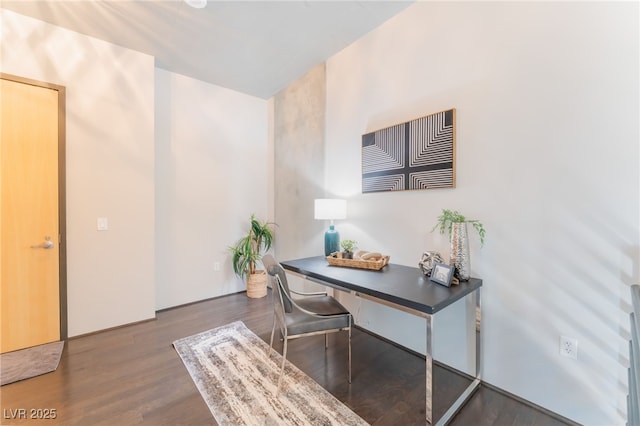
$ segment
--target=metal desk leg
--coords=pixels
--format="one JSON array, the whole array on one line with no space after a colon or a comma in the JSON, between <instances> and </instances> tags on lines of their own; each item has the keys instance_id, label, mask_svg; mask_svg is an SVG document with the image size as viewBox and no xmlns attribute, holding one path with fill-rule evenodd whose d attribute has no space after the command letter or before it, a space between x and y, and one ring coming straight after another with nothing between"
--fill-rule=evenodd
<instances>
[{"instance_id":1,"label":"metal desk leg","mask_svg":"<svg viewBox=\"0 0 640 426\"><path fill-rule=\"evenodd\" d=\"M476 360L476 366L475 375L477 379L481 379L482 375L481 368L481 289L479 288L474 292L476 305L475 308L475 320L476 342L476 350L475 354Z\"/></svg>"},{"instance_id":2,"label":"metal desk leg","mask_svg":"<svg viewBox=\"0 0 640 426\"><path fill-rule=\"evenodd\" d=\"M426 422L431 425L433 420L433 374L432 369L433 365L432 352L432 334L433 328L431 315L426 315L426 387L426 400L425 404Z\"/></svg>"},{"instance_id":3,"label":"metal desk leg","mask_svg":"<svg viewBox=\"0 0 640 426\"><path fill-rule=\"evenodd\" d=\"M475 350L475 356L476 360L475 367L475 378L461 394L435 425L446 425L451 418L458 412L479 386L481 382L481 333L481 307L480 290L479 288L472 294L475 302L475 314L472 319L473 329L476 335ZM427 417L427 423L431 424L429 421L429 417ZM427 341L429 345L429 337Z\"/></svg>"}]
</instances>

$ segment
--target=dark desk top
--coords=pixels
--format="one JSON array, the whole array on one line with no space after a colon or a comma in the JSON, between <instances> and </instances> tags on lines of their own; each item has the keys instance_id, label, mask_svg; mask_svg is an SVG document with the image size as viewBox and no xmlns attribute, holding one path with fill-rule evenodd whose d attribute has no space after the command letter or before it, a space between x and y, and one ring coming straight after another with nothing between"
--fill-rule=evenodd
<instances>
[{"instance_id":1,"label":"dark desk top","mask_svg":"<svg viewBox=\"0 0 640 426\"><path fill-rule=\"evenodd\" d=\"M325 257L318 256L309 258L297 259L280 262L284 269L326 282L344 288L429 314L434 314L449 305L471 293L482 286L482 279L472 278L469 281L447 287L432 282L417 268L393 264L389 264L379 271L329 265Z\"/></svg>"}]
</instances>

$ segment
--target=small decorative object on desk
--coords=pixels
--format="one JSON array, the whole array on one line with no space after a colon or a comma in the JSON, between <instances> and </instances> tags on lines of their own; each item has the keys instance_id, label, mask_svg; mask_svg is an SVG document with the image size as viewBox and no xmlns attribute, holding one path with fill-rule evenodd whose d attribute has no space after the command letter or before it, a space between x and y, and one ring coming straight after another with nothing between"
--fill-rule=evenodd
<instances>
[{"instance_id":1,"label":"small decorative object on desk","mask_svg":"<svg viewBox=\"0 0 640 426\"><path fill-rule=\"evenodd\" d=\"M342 252L333 253L327 257L327 260L330 265L356 268L360 269L379 270L381 269L389 263L390 256L382 254L378 252L370 252L361 250L354 254L353 259L344 258Z\"/></svg>"},{"instance_id":2,"label":"small decorative object on desk","mask_svg":"<svg viewBox=\"0 0 640 426\"><path fill-rule=\"evenodd\" d=\"M443 263L435 263L430 278L430 280L447 287L450 287L453 282L454 278L454 267ZM458 285L458 282L454 283Z\"/></svg>"},{"instance_id":3,"label":"small decorative object on desk","mask_svg":"<svg viewBox=\"0 0 640 426\"><path fill-rule=\"evenodd\" d=\"M443 263L445 262L441 255L437 252L432 252L428 251L423 253L420 260L418 265L423 274L427 276L431 274L433 267L436 262Z\"/></svg>"},{"instance_id":4,"label":"small decorative object on desk","mask_svg":"<svg viewBox=\"0 0 640 426\"><path fill-rule=\"evenodd\" d=\"M357 241L348 239L340 242L340 246L341 246L343 250L342 254L344 258L348 259L352 259L354 254L354 251L357 247Z\"/></svg>"},{"instance_id":5,"label":"small decorative object on desk","mask_svg":"<svg viewBox=\"0 0 640 426\"><path fill-rule=\"evenodd\" d=\"M470 260L468 238L467 228L466 224L470 222L479 234L481 245L484 245L485 229L480 221L473 219L468 219L457 211L443 209L441 214L437 219L437 224L433 227L432 232L437 229L443 234L446 230L449 232L451 240L451 253L450 264L455 267L455 273L458 278L463 281L467 281L470 276Z\"/></svg>"}]
</instances>

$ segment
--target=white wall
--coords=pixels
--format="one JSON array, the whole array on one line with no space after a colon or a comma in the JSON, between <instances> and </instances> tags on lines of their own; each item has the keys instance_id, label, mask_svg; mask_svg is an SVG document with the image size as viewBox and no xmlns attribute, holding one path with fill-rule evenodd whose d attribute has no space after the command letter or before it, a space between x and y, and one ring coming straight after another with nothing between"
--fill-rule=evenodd
<instances>
[{"instance_id":1,"label":"white wall","mask_svg":"<svg viewBox=\"0 0 640 426\"><path fill-rule=\"evenodd\" d=\"M483 370L485 381L584 424L625 424L628 347L628 285L639 281L639 166L638 3L497 3L421 2L415 4L327 61L326 190L349 199L349 219L338 225L342 238L358 239L361 248L379 250L391 255L394 262L414 266L425 249L437 250L449 257L446 238L430 231L442 208L456 209L483 222L487 230L487 243L481 250L477 238L471 238L472 275L483 278ZM361 195L361 134L453 107L457 108L457 189ZM424 323L408 316L364 304L358 307L358 320L373 330L424 353ZM559 356L559 336L564 334L580 341L577 361ZM437 322L436 344L449 341L449 321L456 321L456 315ZM448 362L446 350L439 357Z\"/></svg>"},{"instance_id":2,"label":"white wall","mask_svg":"<svg viewBox=\"0 0 640 426\"><path fill-rule=\"evenodd\" d=\"M155 310L244 290L245 283L233 273L227 248L246 232L250 215L254 213L261 219L273 219L272 140L268 126L272 105L267 101L155 68L153 57L123 48L2 9L2 72L61 85L67 88L67 183L68 335L74 336L155 317ZM101 233L96 230L96 217L108 217L109 230ZM220 263L220 271L213 270L215 262Z\"/></svg>"},{"instance_id":3,"label":"white wall","mask_svg":"<svg viewBox=\"0 0 640 426\"><path fill-rule=\"evenodd\" d=\"M273 198L273 189L268 177L269 158L272 152L269 144L268 115L269 110L267 101L166 71L157 68L155 81L156 135L156 253L157 309L164 308L244 290L247 286L233 274L228 247L248 231L249 217L253 213L262 220L271 220L268 201ZM214 262L220 262L220 271L214 271Z\"/></svg>"},{"instance_id":4,"label":"white wall","mask_svg":"<svg viewBox=\"0 0 640 426\"><path fill-rule=\"evenodd\" d=\"M153 94L154 62L153 57L107 43L4 10L0 10L2 38L1 55L1 72L66 86L66 130L68 301L68 335L72 336L155 317L154 256L154 163ZM109 230L100 232L96 230L96 217L108 217Z\"/></svg>"}]
</instances>

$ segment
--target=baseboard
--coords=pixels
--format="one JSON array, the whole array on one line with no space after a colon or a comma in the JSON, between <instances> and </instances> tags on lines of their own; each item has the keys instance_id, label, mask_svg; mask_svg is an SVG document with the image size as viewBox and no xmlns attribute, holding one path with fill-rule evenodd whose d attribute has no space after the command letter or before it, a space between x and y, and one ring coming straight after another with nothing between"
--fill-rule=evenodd
<instances>
[{"instance_id":1,"label":"baseboard","mask_svg":"<svg viewBox=\"0 0 640 426\"><path fill-rule=\"evenodd\" d=\"M67 340L72 340L78 338L85 337L105 332L116 330L121 328L156 320L156 317L146 319L116 326L98 330L91 332L73 336L66 339ZM168 311L192 305L202 303L235 294L246 293L246 290L236 292L204 299L162 309L154 311L156 315L159 313Z\"/></svg>"},{"instance_id":2,"label":"baseboard","mask_svg":"<svg viewBox=\"0 0 640 426\"><path fill-rule=\"evenodd\" d=\"M511 393L492 384L484 381L482 381L481 386L484 386L494 391L519 402L545 414L555 419L563 422L573 426L581 426L581 424L576 422L561 415L536 404L523 398Z\"/></svg>"},{"instance_id":3,"label":"baseboard","mask_svg":"<svg viewBox=\"0 0 640 426\"><path fill-rule=\"evenodd\" d=\"M139 324L145 323L147 322L154 321L157 319L155 317L120 325L103 329L98 330L69 337L65 340L70 341L79 338L86 337L98 334L105 332L116 330L134 325Z\"/></svg>"},{"instance_id":4,"label":"baseboard","mask_svg":"<svg viewBox=\"0 0 640 426\"><path fill-rule=\"evenodd\" d=\"M482 379L480 386L484 386L511 399L519 402L531 408L544 413L549 416L555 419L573 426L580 426L580 424L545 408L496 386L483 380ZM363 328L357 325L354 325L355 328L402 350L424 360L427 359L425 355L404 346L369 330ZM433 362L440 367L469 380L473 380L472 376L466 373L456 369L441 362L434 360Z\"/></svg>"},{"instance_id":5,"label":"baseboard","mask_svg":"<svg viewBox=\"0 0 640 426\"><path fill-rule=\"evenodd\" d=\"M156 309L156 314L159 313L168 311L197 304L218 299L224 297L228 296L242 293L246 293L246 290L242 290L240 291L226 294L190 302L157 310Z\"/></svg>"},{"instance_id":6,"label":"baseboard","mask_svg":"<svg viewBox=\"0 0 640 426\"><path fill-rule=\"evenodd\" d=\"M425 359L425 355L413 350L398 343L394 341L384 337L376 333L362 327L354 324L353 327L363 332L394 346L403 350L415 356Z\"/></svg>"}]
</instances>

